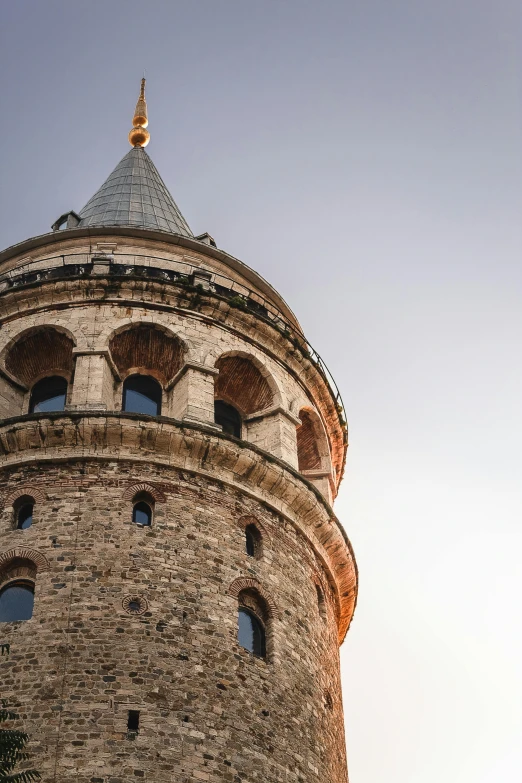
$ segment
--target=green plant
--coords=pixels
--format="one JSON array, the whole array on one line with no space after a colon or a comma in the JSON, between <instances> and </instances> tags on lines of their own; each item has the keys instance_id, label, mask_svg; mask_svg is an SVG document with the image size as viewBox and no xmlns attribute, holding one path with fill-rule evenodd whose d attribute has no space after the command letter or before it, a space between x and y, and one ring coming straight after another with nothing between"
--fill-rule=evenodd
<instances>
[{"instance_id":1,"label":"green plant","mask_svg":"<svg viewBox=\"0 0 522 783\"><path fill-rule=\"evenodd\" d=\"M0 783L28 783L41 779L40 773L33 769L13 773L14 768L20 762L29 759L29 754L25 751L25 747L28 740L28 735L20 730L0 728ZM8 709L6 700L0 700L0 724L17 719L19 715Z\"/></svg>"},{"instance_id":2,"label":"green plant","mask_svg":"<svg viewBox=\"0 0 522 783\"><path fill-rule=\"evenodd\" d=\"M241 309L246 309L246 303L244 299L239 295L236 295L229 299L229 302L230 306L235 307Z\"/></svg>"}]
</instances>

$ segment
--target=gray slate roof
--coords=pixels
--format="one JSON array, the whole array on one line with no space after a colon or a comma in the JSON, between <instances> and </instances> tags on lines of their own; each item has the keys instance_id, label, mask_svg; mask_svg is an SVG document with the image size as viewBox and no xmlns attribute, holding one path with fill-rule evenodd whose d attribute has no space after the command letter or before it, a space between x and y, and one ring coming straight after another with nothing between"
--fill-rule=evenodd
<instances>
[{"instance_id":1,"label":"gray slate roof","mask_svg":"<svg viewBox=\"0 0 522 783\"><path fill-rule=\"evenodd\" d=\"M142 147L134 147L123 158L101 187L81 210L79 227L94 226L132 226L154 229L182 235L188 237L193 237L192 233L147 152Z\"/></svg>"}]
</instances>

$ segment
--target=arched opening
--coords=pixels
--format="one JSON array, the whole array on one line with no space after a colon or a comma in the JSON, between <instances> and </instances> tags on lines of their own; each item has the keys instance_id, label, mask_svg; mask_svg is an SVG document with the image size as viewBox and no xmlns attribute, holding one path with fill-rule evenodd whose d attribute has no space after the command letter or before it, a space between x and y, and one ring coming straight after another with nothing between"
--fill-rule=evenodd
<instances>
[{"instance_id":1,"label":"arched opening","mask_svg":"<svg viewBox=\"0 0 522 783\"><path fill-rule=\"evenodd\" d=\"M156 416L161 414L162 392L162 388L159 382L152 377L147 375L135 374L127 377L123 385L122 411L137 413L148 415Z\"/></svg>"},{"instance_id":2,"label":"arched opening","mask_svg":"<svg viewBox=\"0 0 522 783\"><path fill-rule=\"evenodd\" d=\"M154 500L146 493L139 493L133 500L132 522L141 527L147 527L151 526L153 518Z\"/></svg>"},{"instance_id":3,"label":"arched opening","mask_svg":"<svg viewBox=\"0 0 522 783\"><path fill-rule=\"evenodd\" d=\"M221 400L215 400L214 407L214 415L215 423L220 425L225 433L241 438L242 429L241 424L241 417L237 409L233 406Z\"/></svg>"},{"instance_id":4,"label":"arched opening","mask_svg":"<svg viewBox=\"0 0 522 783\"><path fill-rule=\"evenodd\" d=\"M259 618L249 609L240 605L238 612L238 634L237 636L239 645L257 657L266 658L266 642L265 629Z\"/></svg>"},{"instance_id":5,"label":"arched opening","mask_svg":"<svg viewBox=\"0 0 522 783\"><path fill-rule=\"evenodd\" d=\"M70 336L52 326L46 326L33 329L17 337L5 355L5 367L9 374L29 389L40 379L49 379L59 376L63 383L63 379L70 380L73 369L73 353L74 343Z\"/></svg>"},{"instance_id":6,"label":"arched opening","mask_svg":"<svg viewBox=\"0 0 522 783\"><path fill-rule=\"evenodd\" d=\"M32 387L29 406L29 413L37 413L63 411L65 408L67 396L67 380L60 376L52 376L41 379Z\"/></svg>"},{"instance_id":7,"label":"arched opening","mask_svg":"<svg viewBox=\"0 0 522 783\"><path fill-rule=\"evenodd\" d=\"M0 622L26 621L32 617L34 605L34 583L27 580L20 580L8 584L0 589Z\"/></svg>"},{"instance_id":8,"label":"arched opening","mask_svg":"<svg viewBox=\"0 0 522 783\"><path fill-rule=\"evenodd\" d=\"M150 526L152 522L152 509L149 504L144 501L140 501L135 503L133 509L133 522L140 526Z\"/></svg>"},{"instance_id":9,"label":"arched opening","mask_svg":"<svg viewBox=\"0 0 522 783\"><path fill-rule=\"evenodd\" d=\"M267 408L274 404L274 394L267 379L267 375L263 374L251 359L236 355L220 357L215 364L219 371L215 384L215 396L216 400L225 402L233 406L243 416L248 415Z\"/></svg>"},{"instance_id":10,"label":"arched opening","mask_svg":"<svg viewBox=\"0 0 522 783\"><path fill-rule=\"evenodd\" d=\"M302 424L297 428L297 440L298 462L299 471L316 470L321 468L321 456L317 440L316 428L310 412L306 410L303 410L298 414Z\"/></svg>"},{"instance_id":11,"label":"arched opening","mask_svg":"<svg viewBox=\"0 0 522 783\"><path fill-rule=\"evenodd\" d=\"M16 529L23 530L28 529L33 524L34 499L27 496L18 499L13 507L14 511Z\"/></svg>"},{"instance_id":12,"label":"arched opening","mask_svg":"<svg viewBox=\"0 0 522 783\"><path fill-rule=\"evenodd\" d=\"M26 621L32 617L34 604L34 593L36 574L36 566L32 561L25 558L14 558L3 567L0 576L0 622Z\"/></svg>"},{"instance_id":13,"label":"arched opening","mask_svg":"<svg viewBox=\"0 0 522 783\"><path fill-rule=\"evenodd\" d=\"M237 638L239 645L257 657L265 658L267 654L267 636L270 631L270 614L265 600L255 588L245 588L238 595L238 627Z\"/></svg>"},{"instance_id":14,"label":"arched opening","mask_svg":"<svg viewBox=\"0 0 522 783\"><path fill-rule=\"evenodd\" d=\"M136 373L157 378L163 386L167 385L183 366L184 356L184 345L178 337L152 324L141 324L132 325L113 335L109 342L110 354L122 378Z\"/></svg>"},{"instance_id":15,"label":"arched opening","mask_svg":"<svg viewBox=\"0 0 522 783\"><path fill-rule=\"evenodd\" d=\"M261 552L261 535L255 524L251 523L246 526L245 531L245 546L246 554L251 557L259 557Z\"/></svg>"}]
</instances>

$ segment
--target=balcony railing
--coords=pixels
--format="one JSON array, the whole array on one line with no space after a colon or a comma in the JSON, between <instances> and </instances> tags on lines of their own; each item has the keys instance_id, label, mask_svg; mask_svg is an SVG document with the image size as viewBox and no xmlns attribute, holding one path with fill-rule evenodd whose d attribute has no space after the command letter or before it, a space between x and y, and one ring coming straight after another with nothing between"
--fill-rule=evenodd
<instances>
[{"instance_id":1,"label":"balcony railing","mask_svg":"<svg viewBox=\"0 0 522 783\"><path fill-rule=\"evenodd\" d=\"M83 253L56 256L25 264L0 276L0 292L19 288L57 279L86 278L96 275L96 266L101 264L109 267L104 273L111 277L144 279L176 284L209 294L215 294L227 300L233 306L251 313L270 323L293 342L316 366L329 388L336 405L341 424L344 429L346 422L345 410L340 392L327 366L300 330L269 301L258 293L223 275L182 261L167 260L159 257L127 254L90 254Z\"/></svg>"}]
</instances>

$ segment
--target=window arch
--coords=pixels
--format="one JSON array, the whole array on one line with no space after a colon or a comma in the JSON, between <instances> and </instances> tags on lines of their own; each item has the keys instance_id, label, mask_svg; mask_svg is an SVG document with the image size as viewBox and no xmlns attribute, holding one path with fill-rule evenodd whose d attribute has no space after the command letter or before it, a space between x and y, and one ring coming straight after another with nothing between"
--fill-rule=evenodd
<instances>
[{"instance_id":1,"label":"window arch","mask_svg":"<svg viewBox=\"0 0 522 783\"><path fill-rule=\"evenodd\" d=\"M154 501L148 493L140 493L134 497L133 502L132 522L141 527L150 527L152 524L154 505Z\"/></svg>"},{"instance_id":2,"label":"window arch","mask_svg":"<svg viewBox=\"0 0 522 783\"><path fill-rule=\"evenodd\" d=\"M322 464L320 448L320 442L318 436L317 427L312 414L309 410L304 409L299 412L299 417L301 424L297 429L297 437L298 467L301 472L308 470L315 470L320 469Z\"/></svg>"},{"instance_id":3,"label":"window arch","mask_svg":"<svg viewBox=\"0 0 522 783\"><path fill-rule=\"evenodd\" d=\"M214 407L214 415L215 423L221 425L223 432L230 434L238 438L241 438L242 428L241 416L237 409L232 405L221 400L215 400Z\"/></svg>"},{"instance_id":4,"label":"window arch","mask_svg":"<svg viewBox=\"0 0 522 783\"><path fill-rule=\"evenodd\" d=\"M0 582L0 622L24 621L30 619L33 615L36 572L36 565L31 561L24 558L14 558L2 570Z\"/></svg>"},{"instance_id":5,"label":"window arch","mask_svg":"<svg viewBox=\"0 0 522 783\"><path fill-rule=\"evenodd\" d=\"M162 388L159 382L149 375L133 374L126 378L123 385L123 391L122 410L126 412L130 412L156 416L161 414L162 392Z\"/></svg>"},{"instance_id":6,"label":"window arch","mask_svg":"<svg viewBox=\"0 0 522 783\"><path fill-rule=\"evenodd\" d=\"M157 324L140 322L126 325L110 337L109 344L110 353L121 377L125 378L134 373L141 373L151 375L158 379L163 386L167 386L183 366L186 347L180 338L169 330Z\"/></svg>"},{"instance_id":7,"label":"window arch","mask_svg":"<svg viewBox=\"0 0 522 783\"><path fill-rule=\"evenodd\" d=\"M21 333L7 346L4 359L6 371L16 380L28 388L32 387L41 379L57 376L70 380L73 373L73 351L75 343L71 334L60 327L48 325L43 325L26 330Z\"/></svg>"},{"instance_id":8,"label":"window arch","mask_svg":"<svg viewBox=\"0 0 522 783\"><path fill-rule=\"evenodd\" d=\"M265 629L259 618L247 607L240 605L238 611L238 642L241 646L257 657L266 658L266 640Z\"/></svg>"},{"instance_id":9,"label":"window arch","mask_svg":"<svg viewBox=\"0 0 522 783\"><path fill-rule=\"evenodd\" d=\"M35 413L61 411L65 409L68 385L66 379L61 376L50 376L41 379L32 387L29 406L29 413Z\"/></svg>"},{"instance_id":10,"label":"window arch","mask_svg":"<svg viewBox=\"0 0 522 783\"><path fill-rule=\"evenodd\" d=\"M215 398L231 404L243 415L249 415L268 408L276 403L280 397L274 380L265 367L253 357L235 353L221 356L217 360L215 365L219 372L215 382Z\"/></svg>"}]
</instances>

